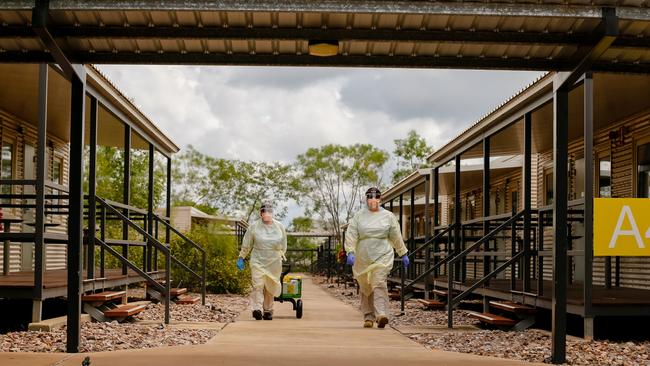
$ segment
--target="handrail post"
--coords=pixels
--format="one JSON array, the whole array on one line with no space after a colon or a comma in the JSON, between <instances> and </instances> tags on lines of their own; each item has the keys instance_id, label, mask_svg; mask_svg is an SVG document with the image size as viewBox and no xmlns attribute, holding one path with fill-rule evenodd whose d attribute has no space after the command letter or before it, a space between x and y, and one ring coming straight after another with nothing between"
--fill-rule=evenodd
<instances>
[{"instance_id":1,"label":"handrail post","mask_svg":"<svg viewBox=\"0 0 650 366\"><path fill-rule=\"evenodd\" d=\"M207 255L205 251L202 254L202 305L205 306L206 304L206 277L207 259Z\"/></svg>"},{"instance_id":2,"label":"handrail post","mask_svg":"<svg viewBox=\"0 0 650 366\"><path fill-rule=\"evenodd\" d=\"M164 320L165 324L169 324L170 320L170 309L171 295L170 297L171 289L171 252L166 253L165 264L165 268L166 272L165 277L166 281L165 286L165 309Z\"/></svg>"},{"instance_id":3,"label":"handrail post","mask_svg":"<svg viewBox=\"0 0 650 366\"><path fill-rule=\"evenodd\" d=\"M452 276L454 260L452 259L447 263L448 269L448 273L447 280L448 284L447 293L447 316L448 328L453 328L453 278Z\"/></svg>"}]
</instances>

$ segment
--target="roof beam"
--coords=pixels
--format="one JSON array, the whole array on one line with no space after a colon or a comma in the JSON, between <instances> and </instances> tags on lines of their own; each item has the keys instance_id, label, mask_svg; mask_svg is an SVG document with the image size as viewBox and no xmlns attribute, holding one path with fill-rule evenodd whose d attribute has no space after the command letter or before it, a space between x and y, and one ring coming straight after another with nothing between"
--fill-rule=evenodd
<instances>
[{"instance_id":1,"label":"roof beam","mask_svg":"<svg viewBox=\"0 0 650 366\"><path fill-rule=\"evenodd\" d=\"M134 26L63 26L50 29L54 37L107 38L132 38L142 39L147 38L164 39L263 40L307 40L322 39L344 41L372 41L379 42L402 41L456 42L469 43L511 43L561 45L591 44L597 40L592 33L573 34L559 33L525 32L464 31L373 29L274 28L220 27L200 27ZM636 38L629 41L628 45L634 48ZM639 39L646 42L640 44L649 45L650 41Z\"/></svg>"},{"instance_id":2,"label":"roof beam","mask_svg":"<svg viewBox=\"0 0 650 366\"><path fill-rule=\"evenodd\" d=\"M600 6L573 4L566 6L555 4L492 3L488 2L438 2L411 0L357 0L353 1L343 0L310 1L300 0L258 0L254 1L242 0L204 0L198 1L176 0L157 1L139 0L51 0L51 9L71 11L100 11L104 10L145 11L222 11L245 12L305 12L409 14L452 15L507 16L523 16L573 18L601 18ZM646 7L620 7L620 19L641 20L650 20L650 13ZM17 4L22 2L13 0Z\"/></svg>"},{"instance_id":3,"label":"roof beam","mask_svg":"<svg viewBox=\"0 0 650 366\"><path fill-rule=\"evenodd\" d=\"M579 80L583 74L591 69L593 65L600 57L614 42L619 33L618 21L615 8L602 8L602 15L603 18L600 23L596 34L600 34L600 39L595 45L584 52L580 60L570 73L559 73L555 82L554 80L554 90L564 89L573 86L575 82Z\"/></svg>"},{"instance_id":4,"label":"roof beam","mask_svg":"<svg viewBox=\"0 0 650 366\"><path fill-rule=\"evenodd\" d=\"M40 39L56 63L58 64L68 80L69 80L74 76L81 80L85 80L85 70L82 65L73 65L68 59L63 51L58 45L53 37L47 28L49 15L48 4L48 0L37 0L36 5L32 11L32 20L33 30Z\"/></svg>"},{"instance_id":5,"label":"roof beam","mask_svg":"<svg viewBox=\"0 0 650 366\"><path fill-rule=\"evenodd\" d=\"M250 40L275 40L306 41L318 39L338 40L342 42L350 41L373 42L436 42L490 44L564 45L592 45L598 41L598 35L592 32L581 33L508 32L453 30L410 30L382 29L284 28L212 27L184 26L180 27L158 26L60 26L50 25L47 29L54 38L80 38L133 39L169 39ZM34 36L34 32L30 26L20 26L8 25L0 27L0 38L30 38ZM640 48L650 48L650 38L628 36L617 38L611 47Z\"/></svg>"},{"instance_id":6,"label":"roof beam","mask_svg":"<svg viewBox=\"0 0 650 366\"><path fill-rule=\"evenodd\" d=\"M438 68L506 70L570 71L575 64L574 60L564 59L542 59L459 57L409 56L374 56L356 55L324 57L288 54L281 55L261 54L188 53L120 52L76 52L68 55L74 63L115 64L146 64L207 65L270 66L311 66L334 67L379 67L431 69ZM51 53L40 51L0 51L0 62L20 63L18 62L30 63L53 62ZM604 62L596 62L591 67L591 71L625 72L646 74L650 72L650 63Z\"/></svg>"}]
</instances>

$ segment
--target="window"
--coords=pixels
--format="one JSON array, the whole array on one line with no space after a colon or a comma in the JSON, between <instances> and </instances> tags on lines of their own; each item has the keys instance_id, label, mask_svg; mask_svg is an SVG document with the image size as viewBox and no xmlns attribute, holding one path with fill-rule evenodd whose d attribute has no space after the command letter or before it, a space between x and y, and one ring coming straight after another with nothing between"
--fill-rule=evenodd
<instances>
[{"instance_id":1,"label":"window","mask_svg":"<svg viewBox=\"0 0 650 366\"><path fill-rule=\"evenodd\" d=\"M13 162L14 158L13 149L13 144L7 142L3 142L2 147L0 167L0 179L7 180L13 179ZM4 194L12 194L12 185L1 185L0 191ZM3 202L9 202L9 199L4 199Z\"/></svg>"},{"instance_id":2,"label":"window","mask_svg":"<svg viewBox=\"0 0 650 366\"><path fill-rule=\"evenodd\" d=\"M637 147L637 197L642 198L646 198L650 197L650 143L646 143Z\"/></svg>"},{"instance_id":3,"label":"window","mask_svg":"<svg viewBox=\"0 0 650 366\"><path fill-rule=\"evenodd\" d=\"M544 178L545 194L544 199L545 197L544 204L547 205L552 205L553 203L553 174L551 169L551 172L545 174Z\"/></svg>"},{"instance_id":4,"label":"window","mask_svg":"<svg viewBox=\"0 0 650 366\"><path fill-rule=\"evenodd\" d=\"M598 176L598 191L599 197L611 197L611 161L610 157L601 157L598 163L599 167Z\"/></svg>"},{"instance_id":5,"label":"window","mask_svg":"<svg viewBox=\"0 0 650 366\"><path fill-rule=\"evenodd\" d=\"M60 158L56 158L53 160L52 171L52 180L53 182L58 184L62 184L62 159Z\"/></svg>"},{"instance_id":6,"label":"window","mask_svg":"<svg viewBox=\"0 0 650 366\"><path fill-rule=\"evenodd\" d=\"M517 212L519 211L518 204L518 191L512 191L511 194L512 212Z\"/></svg>"}]
</instances>

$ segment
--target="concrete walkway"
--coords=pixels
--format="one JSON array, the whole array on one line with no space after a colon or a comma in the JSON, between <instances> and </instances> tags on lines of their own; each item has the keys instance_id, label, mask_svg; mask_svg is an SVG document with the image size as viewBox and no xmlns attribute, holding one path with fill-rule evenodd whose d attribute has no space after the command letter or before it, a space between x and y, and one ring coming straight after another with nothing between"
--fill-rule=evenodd
<instances>
[{"instance_id":1,"label":"concrete walkway","mask_svg":"<svg viewBox=\"0 0 650 366\"><path fill-rule=\"evenodd\" d=\"M410 340L391 328L381 329L363 329L360 312L329 295L307 278L304 282L304 318L296 319L290 303L276 304L276 314L273 321L254 321L249 311L245 311L236 323L230 324L207 344L199 346L188 346L74 355L0 353L0 362L3 366L18 365L80 365L84 357L90 356L92 366L101 365L119 366L132 365L180 366L199 365L266 365L275 366L286 365L295 366L318 365L410 365L531 365L527 363L455 353L429 350Z\"/></svg>"}]
</instances>

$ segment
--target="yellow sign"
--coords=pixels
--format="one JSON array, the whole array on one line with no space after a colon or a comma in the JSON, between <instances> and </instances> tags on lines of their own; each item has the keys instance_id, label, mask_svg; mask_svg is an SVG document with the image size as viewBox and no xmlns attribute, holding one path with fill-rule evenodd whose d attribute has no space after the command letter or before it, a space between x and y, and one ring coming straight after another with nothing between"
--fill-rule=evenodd
<instances>
[{"instance_id":1,"label":"yellow sign","mask_svg":"<svg viewBox=\"0 0 650 366\"><path fill-rule=\"evenodd\" d=\"M650 256L650 199L644 198L594 198L594 256Z\"/></svg>"}]
</instances>

